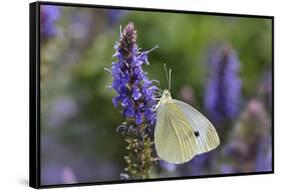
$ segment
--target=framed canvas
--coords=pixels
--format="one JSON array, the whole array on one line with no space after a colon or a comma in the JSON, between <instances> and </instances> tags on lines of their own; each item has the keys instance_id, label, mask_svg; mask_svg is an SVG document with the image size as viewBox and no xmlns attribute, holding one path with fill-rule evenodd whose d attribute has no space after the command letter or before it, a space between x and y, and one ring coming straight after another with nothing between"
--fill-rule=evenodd
<instances>
[{"instance_id":1,"label":"framed canvas","mask_svg":"<svg viewBox=\"0 0 281 190\"><path fill-rule=\"evenodd\" d=\"M274 173L274 90L273 86L274 64L274 18L269 16L171 10L47 2L35 2L30 4L30 186L36 188L139 182L262 174Z\"/></svg>"}]
</instances>

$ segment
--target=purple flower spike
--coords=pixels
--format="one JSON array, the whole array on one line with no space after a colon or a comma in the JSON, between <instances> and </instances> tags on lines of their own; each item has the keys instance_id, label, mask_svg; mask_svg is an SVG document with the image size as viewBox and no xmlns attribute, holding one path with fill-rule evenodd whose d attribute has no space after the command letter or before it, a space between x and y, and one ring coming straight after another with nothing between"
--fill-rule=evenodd
<instances>
[{"instance_id":1,"label":"purple flower spike","mask_svg":"<svg viewBox=\"0 0 281 190\"><path fill-rule=\"evenodd\" d=\"M117 92L117 96L113 98L113 103L116 107L119 103L123 111L123 115L127 118L132 116L135 120L136 125L141 125L144 121L150 124L154 124L155 120L155 113L152 111L156 104L154 93L157 87L152 85L152 81L149 80L146 73L142 70L142 65L147 64L148 60L148 56L149 51L139 52L136 42L137 35L133 23L129 23L123 30L121 34L120 41L116 43L114 47L116 51L113 56L117 58L117 61L112 63L111 71L113 77L112 88Z\"/></svg>"},{"instance_id":2,"label":"purple flower spike","mask_svg":"<svg viewBox=\"0 0 281 190\"><path fill-rule=\"evenodd\" d=\"M155 92L158 88L153 85L153 80L149 80L145 71L144 73L142 66L144 65L148 65L148 55L154 48L148 51L140 52L136 42L137 35L133 23L129 23L120 34L120 40L115 44L114 48L116 51L113 56L117 60L112 63L111 72L113 80L112 83L111 88L115 90L116 94L112 101L115 107L120 106L122 110L123 115L126 119L117 129L124 137L127 144L126 149L128 151L128 155L124 156L127 165L125 169L125 173L121 173L119 177L123 180L130 179L144 179L149 178L152 165L155 161L155 159L152 155L151 145L153 144L149 134L151 131L151 125L155 124L156 119L156 115L154 110L156 106L156 99L154 96Z\"/></svg>"},{"instance_id":3,"label":"purple flower spike","mask_svg":"<svg viewBox=\"0 0 281 190\"><path fill-rule=\"evenodd\" d=\"M57 32L57 29L55 25L58 20L60 17L60 10L58 6L52 5L41 5L40 14L40 24L42 37L46 38L50 38L56 36Z\"/></svg>"},{"instance_id":4,"label":"purple flower spike","mask_svg":"<svg viewBox=\"0 0 281 190\"><path fill-rule=\"evenodd\" d=\"M211 73L206 89L205 94L204 105L207 112L213 122L218 123L222 122L226 119L232 119L236 117L238 113L239 109L239 105L241 97L241 81L238 75L239 67L239 61L233 49L229 45L225 45L217 50L213 56L211 60Z\"/></svg>"}]
</instances>

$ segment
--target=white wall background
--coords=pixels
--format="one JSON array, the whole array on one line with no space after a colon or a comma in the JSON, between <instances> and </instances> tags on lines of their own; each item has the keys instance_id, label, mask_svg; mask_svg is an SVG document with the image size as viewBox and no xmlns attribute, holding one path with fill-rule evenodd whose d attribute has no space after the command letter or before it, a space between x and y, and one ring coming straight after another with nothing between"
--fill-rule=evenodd
<instances>
[{"instance_id":1,"label":"white wall background","mask_svg":"<svg viewBox=\"0 0 281 190\"><path fill-rule=\"evenodd\" d=\"M0 189L7 190L30 189L28 186L28 150L29 125L28 121L29 75L29 23L28 18L30 1L14 0L1 1L0 9L0 106ZM281 31L281 2L274 0L262 0L258 1L248 0L206 0L202 1L194 0L174 0L170 1L158 0L107 0L106 2L101 0L67 0L70 2L96 4L101 4L158 8L190 10L250 14L271 15L275 16L275 119L275 166L276 174L266 175L235 177L230 177L206 179L184 180L130 184L78 187L70 189L96 189L100 190L131 189L139 190L148 189L207 189L224 189L233 190L250 188L251 189L269 189L281 185L280 162L280 142L281 136L280 129L281 119L280 115L281 87L279 83L281 79L280 69L281 47L280 41ZM59 0L62 2L68 2L63 0Z\"/></svg>"}]
</instances>

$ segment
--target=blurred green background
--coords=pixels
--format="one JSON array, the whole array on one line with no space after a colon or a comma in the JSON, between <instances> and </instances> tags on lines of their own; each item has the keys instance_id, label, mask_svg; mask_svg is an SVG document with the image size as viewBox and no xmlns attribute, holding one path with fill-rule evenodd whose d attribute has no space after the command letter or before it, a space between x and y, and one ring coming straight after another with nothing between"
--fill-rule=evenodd
<instances>
[{"instance_id":1,"label":"blurred green background","mask_svg":"<svg viewBox=\"0 0 281 190\"><path fill-rule=\"evenodd\" d=\"M124 156L126 152L124 139L115 129L124 119L119 110L113 106L112 99L115 95L114 91L105 87L112 82L111 74L103 70L111 67L114 43L119 40L120 26L126 26L128 22L134 22L138 35L137 42L140 48L147 50L159 44L159 48L149 54L150 66L144 66L144 70L148 72L149 78L160 81L159 88L164 89L168 86L163 67L164 62L172 71L172 86L171 91L173 98L189 103L203 113L205 91L210 69L210 58L214 49L224 43L231 44L240 61L240 70L239 75L242 82L242 96L239 117L225 124L223 132L227 134L227 138L216 152L217 156L212 156L202 163L190 162L178 166L160 162L154 166L152 177L169 177L226 173L260 171L252 164L258 162L258 156L249 159L250 165L237 169L242 161L224 154L224 146L236 140L230 136L235 130L235 126L243 121L243 116L253 107L257 109L260 117L268 127L264 133L270 136L271 132L271 110L270 99L272 95L263 88L271 88L271 80L272 54L272 23L271 19L192 14L121 10L94 8L65 7L61 6L41 5L41 134L41 180L44 185L55 184L119 180L119 176L125 166ZM250 123L254 132L262 129L258 124ZM264 153L270 155L271 147L270 142ZM254 106L246 107L254 101ZM198 169L193 171L197 163Z\"/></svg>"}]
</instances>

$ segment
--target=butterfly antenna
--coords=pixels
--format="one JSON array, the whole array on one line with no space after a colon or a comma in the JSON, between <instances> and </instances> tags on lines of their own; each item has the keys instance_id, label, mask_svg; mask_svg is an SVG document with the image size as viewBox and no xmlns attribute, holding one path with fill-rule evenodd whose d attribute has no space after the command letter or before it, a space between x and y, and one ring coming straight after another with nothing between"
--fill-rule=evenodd
<instances>
[{"instance_id":1,"label":"butterfly antenna","mask_svg":"<svg viewBox=\"0 0 281 190\"><path fill-rule=\"evenodd\" d=\"M167 81L169 84L169 78L167 69L166 64L164 64L164 68L166 76Z\"/></svg>"},{"instance_id":2,"label":"butterfly antenna","mask_svg":"<svg viewBox=\"0 0 281 190\"><path fill-rule=\"evenodd\" d=\"M171 74L172 70L170 68L169 70L169 77L168 75L169 78L168 89L170 92L171 88Z\"/></svg>"}]
</instances>

